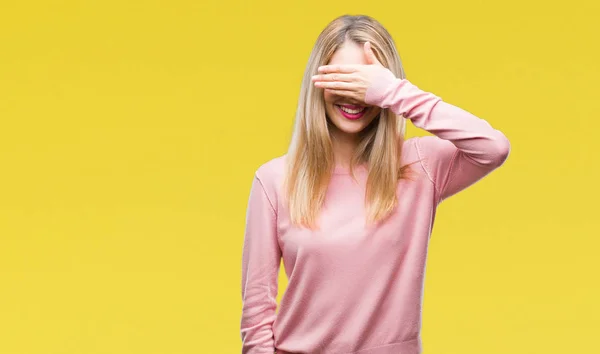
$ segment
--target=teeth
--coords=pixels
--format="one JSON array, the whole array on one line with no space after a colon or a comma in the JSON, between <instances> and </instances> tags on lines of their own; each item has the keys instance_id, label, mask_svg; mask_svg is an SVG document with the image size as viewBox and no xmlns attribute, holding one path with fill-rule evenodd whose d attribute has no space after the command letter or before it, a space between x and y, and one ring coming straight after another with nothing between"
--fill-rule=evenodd
<instances>
[{"instance_id":1,"label":"teeth","mask_svg":"<svg viewBox=\"0 0 600 354\"><path fill-rule=\"evenodd\" d=\"M365 110L365 108L352 110L342 106L339 106L341 110L347 113L352 114L357 114Z\"/></svg>"}]
</instances>

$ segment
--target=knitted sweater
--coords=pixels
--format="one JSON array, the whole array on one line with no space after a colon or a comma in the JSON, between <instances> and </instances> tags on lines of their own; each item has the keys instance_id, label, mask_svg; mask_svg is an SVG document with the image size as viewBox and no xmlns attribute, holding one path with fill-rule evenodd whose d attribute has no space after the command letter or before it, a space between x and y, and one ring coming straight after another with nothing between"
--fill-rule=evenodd
<instances>
[{"instance_id":1,"label":"knitted sweater","mask_svg":"<svg viewBox=\"0 0 600 354\"><path fill-rule=\"evenodd\" d=\"M261 165L255 172L248 202L242 260L242 300L241 333L243 354L290 354L417 354L422 352L421 329L423 289L428 246L438 205L443 200L475 183L504 163L509 154L510 144L506 137L487 122L462 109L443 101L436 95L421 90L407 80L388 76L379 78L368 90L365 99L367 103L390 109L433 135L403 140L402 165L421 160L412 166L417 176L411 180L400 180L397 185L398 205L390 217L376 226L366 225L364 202L366 180L368 172L363 166L356 171L356 182L342 166L336 166L318 219L319 231L292 226L282 196L282 186L286 155L277 157ZM277 310L278 275L282 259L289 284Z\"/></svg>"}]
</instances>

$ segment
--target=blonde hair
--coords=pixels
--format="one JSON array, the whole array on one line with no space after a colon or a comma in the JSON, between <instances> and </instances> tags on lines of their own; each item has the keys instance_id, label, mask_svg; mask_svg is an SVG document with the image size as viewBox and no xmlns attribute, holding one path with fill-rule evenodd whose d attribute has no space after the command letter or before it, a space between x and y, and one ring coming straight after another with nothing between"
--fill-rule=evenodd
<instances>
[{"instance_id":1,"label":"blonde hair","mask_svg":"<svg viewBox=\"0 0 600 354\"><path fill-rule=\"evenodd\" d=\"M322 89L314 87L310 78L318 72L318 67L327 64L337 49L347 40L360 44L369 41L377 59L399 78L405 78L403 67L393 39L386 29L376 20L366 15L343 15L330 22L320 34L310 55L303 77L296 114L293 134L286 158L286 174L284 188L291 221L294 225L303 225L311 228L315 226L318 214L323 204L335 162ZM394 210L397 202L396 192L398 180L407 177L408 165L401 167L400 155L406 127L405 119L388 109L382 109L380 114L360 134L361 140L350 163L352 176L354 165L367 164L368 176L365 197L365 205L367 212L367 222L376 222L382 220Z\"/></svg>"}]
</instances>

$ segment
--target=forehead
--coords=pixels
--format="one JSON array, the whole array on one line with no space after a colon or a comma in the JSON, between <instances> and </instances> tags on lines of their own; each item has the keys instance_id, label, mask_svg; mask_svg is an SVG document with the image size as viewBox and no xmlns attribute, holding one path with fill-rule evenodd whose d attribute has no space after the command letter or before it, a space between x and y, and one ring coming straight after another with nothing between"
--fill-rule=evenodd
<instances>
[{"instance_id":1,"label":"forehead","mask_svg":"<svg viewBox=\"0 0 600 354\"><path fill-rule=\"evenodd\" d=\"M328 64L343 64L341 65L350 64L367 64L367 63L363 47L355 42L350 41L346 41L342 46L335 51Z\"/></svg>"}]
</instances>

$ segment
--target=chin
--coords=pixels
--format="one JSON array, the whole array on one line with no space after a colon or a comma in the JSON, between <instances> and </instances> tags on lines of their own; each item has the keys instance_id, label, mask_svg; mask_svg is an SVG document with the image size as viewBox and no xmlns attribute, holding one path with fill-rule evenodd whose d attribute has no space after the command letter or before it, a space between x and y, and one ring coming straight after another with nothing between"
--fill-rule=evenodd
<instances>
[{"instance_id":1,"label":"chin","mask_svg":"<svg viewBox=\"0 0 600 354\"><path fill-rule=\"evenodd\" d=\"M351 135L357 134L363 131L372 124L374 123L375 117L365 120L360 119L355 121L347 119L344 117L335 117L331 122L334 129L341 133Z\"/></svg>"},{"instance_id":2,"label":"chin","mask_svg":"<svg viewBox=\"0 0 600 354\"><path fill-rule=\"evenodd\" d=\"M355 122L357 123L349 122L337 122L339 123L335 124L337 130L338 130L343 133L348 134L357 134L364 130L368 125L369 124L365 124L362 122Z\"/></svg>"}]
</instances>

